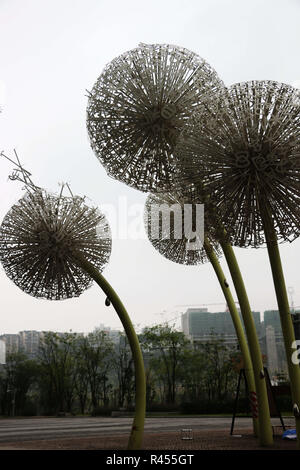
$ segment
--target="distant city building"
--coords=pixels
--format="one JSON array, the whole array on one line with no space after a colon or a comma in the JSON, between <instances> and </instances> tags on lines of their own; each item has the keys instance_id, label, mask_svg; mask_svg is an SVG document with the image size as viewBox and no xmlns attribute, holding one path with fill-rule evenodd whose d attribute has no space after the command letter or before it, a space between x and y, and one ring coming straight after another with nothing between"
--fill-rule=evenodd
<instances>
[{"instance_id":1,"label":"distant city building","mask_svg":"<svg viewBox=\"0 0 300 470\"><path fill-rule=\"evenodd\" d=\"M34 358L37 354L39 349L40 342L43 337L43 333L33 330L29 330L27 331L23 331L19 332L20 351L24 352L25 353L30 357Z\"/></svg>"},{"instance_id":2,"label":"distant city building","mask_svg":"<svg viewBox=\"0 0 300 470\"><path fill-rule=\"evenodd\" d=\"M220 335L226 344L233 347L238 347L238 342L234 326L229 311L217 312L209 312L207 308L189 308L181 317L182 332L193 342L205 342L210 340L215 335ZM261 331L260 314L259 312L252 312L258 335L260 336Z\"/></svg>"},{"instance_id":3,"label":"distant city building","mask_svg":"<svg viewBox=\"0 0 300 470\"><path fill-rule=\"evenodd\" d=\"M34 330L27 330L25 331L21 331L17 334L4 334L0 336L0 361L0 365L3 357L3 353L1 353L4 347L4 361L7 354L11 353L22 352L29 356L29 358L34 358L38 355L39 349L43 339L47 333L55 333L59 338L63 338L67 333L65 332L38 331ZM112 329L101 324L99 328L95 328L95 331L99 330L105 332L112 341L115 344L119 343L120 336L120 332ZM84 337L85 333L75 333L76 337Z\"/></svg>"},{"instance_id":4,"label":"distant city building","mask_svg":"<svg viewBox=\"0 0 300 470\"><path fill-rule=\"evenodd\" d=\"M112 342L116 344L119 343L120 339L120 333L122 333L118 330L113 330L109 327L104 325L105 324L100 324L98 328L97 326L94 330L95 332L97 331L101 331L105 333L110 338Z\"/></svg>"},{"instance_id":5,"label":"distant city building","mask_svg":"<svg viewBox=\"0 0 300 470\"><path fill-rule=\"evenodd\" d=\"M5 341L1 340L0 340L0 365L1 365L5 364L6 360L6 348Z\"/></svg>"},{"instance_id":6,"label":"distant city building","mask_svg":"<svg viewBox=\"0 0 300 470\"><path fill-rule=\"evenodd\" d=\"M264 327L271 326L273 327L276 333L282 333L279 312L278 310L266 310L268 311L264 311Z\"/></svg>"},{"instance_id":7,"label":"distant city building","mask_svg":"<svg viewBox=\"0 0 300 470\"><path fill-rule=\"evenodd\" d=\"M5 345L6 353L6 355L12 353L19 352L20 348L20 338L18 334L4 334L0 336L0 340L4 341Z\"/></svg>"},{"instance_id":8,"label":"distant city building","mask_svg":"<svg viewBox=\"0 0 300 470\"><path fill-rule=\"evenodd\" d=\"M267 365L269 373L274 374L279 370L278 355L277 353L276 342L275 330L273 326L269 325L266 328L266 333L265 337L266 345L266 349Z\"/></svg>"},{"instance_id":9,"label":"distant city building","mask_svg":"<svg viewBox=\"0 0 300 470\"><path fill-rule=\"evenodd\" d=\"M285 350L284 341L282 333L280 317L278 310L266 310L263 315L264 319L262 326L262 337L261 335L262 348L267 360L267 364L266 364L270 374L275 375L278 373L282 373L287 374L288 369L287 366L286 354Z\"/></svg>"},{"instance_id":10,"label":"distant city building","mask_svg":"<svg viewBox=\"0 0 300 470\"><path fill-rule=\"evenodd\" d=\"M194 343L207 342L215 335L220 335L226 344L231 347L238 347L238 342L230 313L228 311L215 313L209 312L207 308L189 308L181 317L182 332ZM278 310L266 310L263 316L263 322L260 321L260 312L252 312L257 332L262 353L266 358L266 366L271 376L276 376L278 373L287 374L287 363L279 313ZM292 316L294 325L296 338L299 338L300 321L300 312L295 312Z\"/></svg>"}]
</instances>

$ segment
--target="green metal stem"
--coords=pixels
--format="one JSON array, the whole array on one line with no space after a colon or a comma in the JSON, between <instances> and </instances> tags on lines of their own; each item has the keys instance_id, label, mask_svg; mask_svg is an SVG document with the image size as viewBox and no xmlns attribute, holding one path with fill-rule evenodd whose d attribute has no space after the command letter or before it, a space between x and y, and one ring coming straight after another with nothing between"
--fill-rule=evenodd
<instances>
[{"instance_id":1,"label":"green metal stem","mask_svg":"<svg viewBox=\"0 0 300 470\"><path fill-rule=\"evenodd\" d=\"M263 446L268 446L273 444L273 436L270 415L268 397L261 352L256 330L245 286L232 246L226 242L221 242L221 246L225 256L231 275L234 284L240 307L244 323L250 351L253 367L258 403L259 435L260 444Z\"/></svg>"},{"instance_id":2,"label":"green metal stem","mask_svg":"<svg viewBox=\"0 0 300 470\"><path fill-rule=\"evenodd\" d=\"M138 450L141 448L143 437L146 406L146 384L143 357L138 338L135 331L129 316L122 302L112 287L98 270L90 263L80 256L77 256L78 263L94 280L101 288L109 299L114 307L122 323L130 345L134 362L135 370L136 399L135 406L135 415L128 444L128 450Z\"/></svg>"},{"instance_id":3,"label":"green metal stem","mask_svg":"<svg viewBox=\"0 0 300 470\"><path fill-rule=\"evenodd\" d=\"M285 348L289 374L296 426L298 447L300 448L300 415L298 410L300 410L300 369L299 364L293 364L292 357L293 350L292 346L295 339L295 334L292 321L286 287L281 260L276 233L273 220L266 208L261 212L266 239L268 252L272 273L277 300L278 305Z\"/></svg>"},{"instance_id":4,"label":"green metal stem","mask_svg":"<svg viewBox=\"0 0 300 470\"><path fill-rule=\"evenodd\" d=\"M227 303L228 308L234 325L240 348L244 364L245 373L247 378L248 390L249 395L256 392L255 382L253 368L250 353L240 317L237 309L230 289L221 266L212 246L206 237L204 240L203 246L208 257L213 267L220 284L222 290ZM259 437L259 423L257 417L256 419L252 413L254 435Z\"/></svg>"}]
</instances>

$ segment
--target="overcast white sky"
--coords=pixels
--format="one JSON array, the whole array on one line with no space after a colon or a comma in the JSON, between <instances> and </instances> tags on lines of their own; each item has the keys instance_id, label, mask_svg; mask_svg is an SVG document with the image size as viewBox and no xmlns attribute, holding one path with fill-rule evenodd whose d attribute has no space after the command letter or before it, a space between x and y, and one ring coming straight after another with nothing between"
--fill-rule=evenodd
<instances>
[{"instance_id":1,"label":"overcast white sky","mask_svg":"<svg viewBox=\"0 0 300 470\"><path fill-rule=\"evenodd\" d=\"M137 46L139 42L177 44L196 52L213 66L227 85L242 81L256 79L270 79L292 84L300 83L299 47L300 43L300 0L118 0L0 0L0 102L2 109L0 116L0 149L11 155L15 147L23 163L33 174L35 183L53 191L58 190L57 182L68 181L75 193L88 196L96 205L111 204L118 206L119 197L129 205L145 203L146 195L130 188L108 177L90 148L85 125L86 89L90 89L106 64L119 54ZM135 325L143 326L178 316L185 308L177 305L206 304L212 311L225 310L224 300L211 266L184 267L165 260L155 251L147 240L115 240L110 262L104 273L122 299ZM9 280L1 268L0 275L0 334L32 329L62 331L71 330L88 332L101 323L118 328L120 323L113 309L104 306L105 297L96 284L79 298L58 302L35 299L23 293ZM266 250L236 249L253 309L261 311L277 307ZM281 250L287 285L294 287L294 304L300 306L300 280L299 257L300 239L291 244L282 246ZM21 184L6 180L12 166L0 159L0 220L22 194ZM128 223L134 223L133 214L128 214ZM157 314L165 310L165 316Z\"/></svg>"}]
</instances>

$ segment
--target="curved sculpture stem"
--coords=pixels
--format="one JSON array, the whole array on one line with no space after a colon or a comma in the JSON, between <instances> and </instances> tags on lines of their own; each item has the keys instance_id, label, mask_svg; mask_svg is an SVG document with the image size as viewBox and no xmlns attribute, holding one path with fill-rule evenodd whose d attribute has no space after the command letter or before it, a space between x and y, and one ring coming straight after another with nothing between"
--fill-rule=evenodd
<instances>
[{"instance_id":1,"label":"curved sculpture stem","mask_svg":"<svg viewBox=\"0 0 300 470\"><path fill-rule=\"evenodd\" d=\"M277 300L278 305L287 361L291 387L291 391L293 403L293 409L296 422L296 427L298 447L300 448L300 369L299 364L292 362L292 355L295 342L295 334L292 321L289 304L285 281L278 244L277 237L272 218L267 211L261 211L266 239L268 252Z\"/></svg>"},{"instance_id":2,"label":"curved sculpture stem","mask_svg":"<svg viewBox=\"0 0 300 470\"><path fill-rule=\"evenodd\" d=\"M129 316L119 297L111 286L97 269L95 269L93 265L80 256L77 256L78 263L94 280L101 288L109 299L114 307L122 323L130 345L134 362L135 370L136 401L135 404L135 415L128 444L128 450L137 450L141 448L143 437L146 406L146 386L144 366L143 356L141 350L138 338L135 331Z\"/></svg>"},{"instance_id":3,"label":"curved sculpture stem","mask_svg":"<svg viewBox=\"0 0 300 470\"><path fill-rule=\"evenodd\" d=\"M273 445L273 436L270 415L266 383L261 352L254 321L246 290L240 270L232 247L228 242L221 242L221 246L225 256L231 275L234 284L240 307L244 323L250 351L253 367L258 403L259 435L259 439L262 446Z\"/></svg>"},{"instance_id":4,"label":"curved sculpture stem","mask_svg":"<svg viewBox=\"0 0 300 470\"><path fill-rule=\"evenodd\" d=\"M227 284L225 276L220 264L211 244L206 237L204 240L203 246L216 274L223 292L234 325L240 348L244 364L245 372L247 380L249 397L251 397L253 393L256 394L255 382L253 368L250 353L240 317L228 284ZM253 428L255 436L259 436L259 422L252 412Z\"/></svg>"}]
</instances>

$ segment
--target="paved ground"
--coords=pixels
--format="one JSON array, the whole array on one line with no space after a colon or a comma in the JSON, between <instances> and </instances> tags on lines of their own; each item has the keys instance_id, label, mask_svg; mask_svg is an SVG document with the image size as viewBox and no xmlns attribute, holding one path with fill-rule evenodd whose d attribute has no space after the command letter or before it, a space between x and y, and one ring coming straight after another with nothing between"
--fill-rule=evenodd
<instances>
[{"instance_id":1,"label":"paved ground","mask_svg":"<svg viewBox=\"0 0 300 470\"><path fill-rule=\"evenodd\" d=\"M6 443L13 443L40 440L78 438L119 436L130 433L132 418L88 417L79 418L75 417L63 418L46 418L0 419L0 448L4 448ZM231 423L231 418L209 417L211 418L199 417L174 417L170 418L147 418L145 425L145 433L158 435L162 433L175 432L179 435L182 428L188 428L205 433L205 431L221 431L225 435L229 435ZM251 432L251 418L236 418L234 434ZM294 426L294 418L285 418L285 425ZM271 424L279 426L279 419L273 418Z\"/></svg>"}]
</instances>

